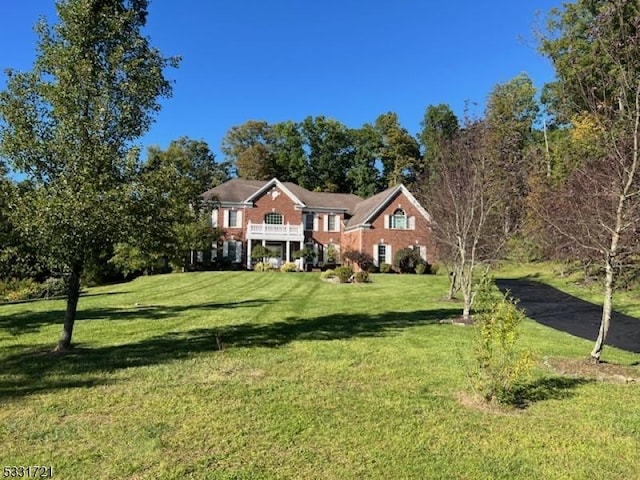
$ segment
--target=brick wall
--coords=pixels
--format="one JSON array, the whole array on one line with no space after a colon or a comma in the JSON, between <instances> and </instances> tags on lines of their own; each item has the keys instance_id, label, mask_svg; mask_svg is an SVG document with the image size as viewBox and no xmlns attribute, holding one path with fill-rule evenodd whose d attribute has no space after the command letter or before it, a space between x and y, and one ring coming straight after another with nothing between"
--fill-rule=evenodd
<instances>
[{"instance_id":1,"label":"brick wall","mask_svg":"<svg viewBox=\"0 0 640 480\"><path fill-rule=\"evenodd\" d=\"M429 223L419 211L401 191L386 208L375 218L370 229L362 231L362 252L374 255L374 245L383 243L391 246L392 256L400 249L412 246L426 246L427 252L427 260L430 264L436 261L436 252L435 241ZM415 217L415 229L411 230L405 229L395 229L385 228L385 215L392 216L396 209L402 209L408 217ZM388 259L386 263L392 263L392 259Z\"/></svg>"},{"instance_id":2,"label":"brick wall","mask_svg":"<svg viewBox=\"0 0 640 480\"><path fill-rule=\"evenodd\" d=\"M268 213L272 212L281 214L284 218L284 224L299 224L303 222L301 210L295 210L295 205L292 199L278 188L275 187L258 198L255 202L255 208L250 208L246 210L246 214L245 225L249 220L253 223L264 223L264 216Z\"/></svg>"}]
</instances>

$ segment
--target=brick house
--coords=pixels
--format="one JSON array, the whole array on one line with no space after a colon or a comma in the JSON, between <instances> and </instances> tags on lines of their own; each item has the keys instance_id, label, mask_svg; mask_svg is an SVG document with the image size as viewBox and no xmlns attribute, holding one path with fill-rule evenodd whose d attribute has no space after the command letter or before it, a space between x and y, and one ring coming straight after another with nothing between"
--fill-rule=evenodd
<instances>
[{"instance_id":1,"label":"brick house","mask_svg":"<svg viewBox=\"0 0 640 480\"><path fill-rule=\"evenodd\" d=\"M252 265L250 253L257 244L264 245L275 253L271 261L277 265L294 260L294 252L309 246L316 254L314 265L328 262L327 253L333 249L339 253L354 250L371 255L376 266L384 262L392 264L394 252L407 247L418 249L423 259L430 263L435 262L435 245L431 231L431 217L405 186L398 185L367 199L350 194L311 192L293 183L280 181L274 178L268 181L233 179L205 192L202 196L205 200L216 200L211 216L212 226L222 228L223 235L216 248L209 252L199 252L195 258L200 262L225 257L250 269Z\"/></svg>"}]
</instances>

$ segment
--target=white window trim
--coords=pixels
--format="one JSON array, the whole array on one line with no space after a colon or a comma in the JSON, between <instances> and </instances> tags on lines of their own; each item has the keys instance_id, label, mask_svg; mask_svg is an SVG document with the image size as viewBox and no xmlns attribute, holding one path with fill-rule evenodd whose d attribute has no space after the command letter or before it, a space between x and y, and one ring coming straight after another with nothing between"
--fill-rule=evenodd
<instances>
[{"instance_id":1,"label":"white window trim","mask_svg":"<svg viewBox=\"0 0 640 480\"><path fill-rule=\"evenodd\" d=\"M242 210L234 210L236 209L229 211L225 211L227 218L227 228L241 228L242 226ZM230 218L231 220L231 212L235 212L236 217L236 221L235 225L231 225Z\"/></svg>"}]
</instances>

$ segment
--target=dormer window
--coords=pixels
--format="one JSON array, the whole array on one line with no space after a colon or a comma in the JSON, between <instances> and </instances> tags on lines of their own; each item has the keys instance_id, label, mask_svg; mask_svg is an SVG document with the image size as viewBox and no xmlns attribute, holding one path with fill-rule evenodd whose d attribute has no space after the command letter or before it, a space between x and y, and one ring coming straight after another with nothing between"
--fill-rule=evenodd
<instances>
[{"instance_id":1,"label":"dormer window","mask_svg":"<svg viewBox=\"0 0 640 480\"><path fill-rule=\"evenodd\" d=\"M406 213L401 209L396 209L393 214L390 218L390 229L407 229L407 220Z\"/></svg>"}]
</instances>

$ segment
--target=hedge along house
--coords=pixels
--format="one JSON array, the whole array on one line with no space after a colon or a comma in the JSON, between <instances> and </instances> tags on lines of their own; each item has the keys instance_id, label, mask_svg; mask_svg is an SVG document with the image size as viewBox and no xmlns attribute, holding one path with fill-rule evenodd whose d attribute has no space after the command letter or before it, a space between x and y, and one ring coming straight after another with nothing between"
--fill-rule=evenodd
<instances>
[{"instance_id":1,"label":"hedge along house","mask_svg":"<svg viewBox=\"0 0 640 480\"><path fill-rule=\"evenodd\" d=\"M210 252L200 252L194 257L199 261L223 259L252 268L251 251L257 245L263 245L273 252L272 262L277 265L294 260L294 253L306 247L312 249L316 255L313 261L314 265L327 263L332 249L338 253L354 250L371 256L375 265L392 262L394 252L407 247L419 249L422 258L432 264L435 259L435 246L431 230L431 217L410 192L402 185L390 188L368 199L363 199L355 195L323 192L312 192L290 182L281 182L275 178L268 181L233 179L201 194L204 200L216 199L217 206L211 213L211 226L221 228L224 234L218 244Z\"/></svg>"}]
</instances>

